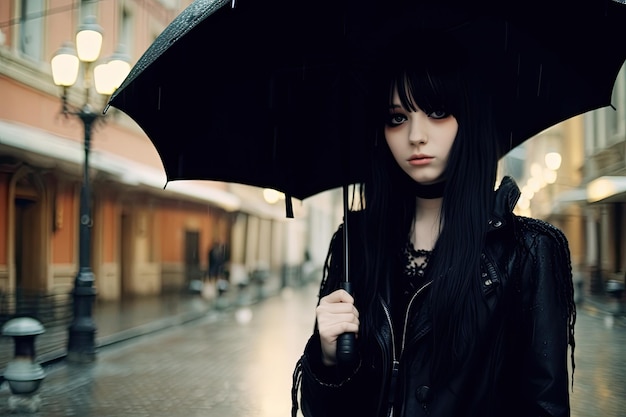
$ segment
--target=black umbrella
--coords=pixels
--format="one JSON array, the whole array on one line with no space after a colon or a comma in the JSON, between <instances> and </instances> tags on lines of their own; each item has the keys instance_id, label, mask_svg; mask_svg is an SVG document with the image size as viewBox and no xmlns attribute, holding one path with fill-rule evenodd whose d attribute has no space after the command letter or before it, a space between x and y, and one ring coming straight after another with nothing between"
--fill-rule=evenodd
<instances>
[{"instance_id":1,"label":"black umbrella","mask_svg":"<svg viewBox=\"0 0 626 417\"><path fill-rule=\"evenodd\" d=\"M339 0L329 3L313 0L196 0L163 31L142 57L109 102L136 121L153 142L163 162L168 180L216 180L273 188L298 199L343 186L364 181L368 174L368 141L376 130L369 105L371 71L397 34L418 36L424 33L445 33L467 50L473 70L482 75L488 87L497 92L509 134L501 139L503 154L531 136L555 124L586 111L610 105L615 78L626 57L626 43L623 38L626 21L626 7L614 0L536 0L514 1L477 0L469 5L467 1ZM423 42L437 42L436 35Z\"/></svg>"},{"instance_id":2,"label":"black umbrella","mask_svg":"<svg viewBox=\"0 0 626 417\"><path fill-rule=\"evenodd\" d=\"M549 126L589 110L610 105L614 80L626 56L626 44L623 40L626 7L613 0L543 0L509 1L478 0L468 6L462 1L435 2L391 0L336 0L330 8L318 0L196 0L164 30L133 68L124 83L111 97L110 104L132 117L152 140L163 162L168 180L208 179L273 188L300 199L347 184L360 182L367 176L367 151L363 141L372 133L368 107L370 67L393 35L413 30L438 30L456 38L468 51L476 67L500 94L510 134L502 140L503 153Z\"/></svg>"}]
</instances>

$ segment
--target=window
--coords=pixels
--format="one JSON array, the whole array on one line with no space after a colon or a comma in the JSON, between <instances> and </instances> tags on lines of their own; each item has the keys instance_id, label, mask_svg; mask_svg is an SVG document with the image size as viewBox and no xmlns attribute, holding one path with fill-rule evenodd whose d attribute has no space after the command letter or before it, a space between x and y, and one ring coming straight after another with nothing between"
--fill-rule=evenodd
<instances>
[{"instance_id":1,"label":"window","mask_svg":"<svg viewBox=\"0 0 626 417\"><path fill-rule=\"evenodd\" d=\"M42 44L43 38L43 28L44 0L21 0L21 13L19 19L19 30L18 49L23 55L36 61L41 61L43 48Z\"/></svg>"},{"instance_id":2,"label":"window","mask_svg":"<svg viewBox=\"0 0 626 417\"><path fill-rule=\"evenodd\" d=\"M133 33L134 35L132 20L132 16L127 8L123 8L120 13L119 32L118 37L121 50L119 51L126 54L130 57L133 57Z\"/></svg>"}]
</instances>

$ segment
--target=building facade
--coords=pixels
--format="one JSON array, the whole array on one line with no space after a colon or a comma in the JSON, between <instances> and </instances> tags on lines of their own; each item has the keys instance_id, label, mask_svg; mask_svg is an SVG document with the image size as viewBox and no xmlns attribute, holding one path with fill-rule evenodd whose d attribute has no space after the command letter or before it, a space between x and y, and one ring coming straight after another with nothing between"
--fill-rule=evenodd
<instances>
[{"instance_id":1,"label":"building facade","mask_svg":"<svg viewBox=\"0 0 626 417\"><path fill-rule=\"evenodd\" d=\"M20 295L70 294L79 266L80 195L84 172L86 132L80 119L62 113L61 89L53 83L50 61L63 42L73 41L78 28L87 16L95 16L104 33L101 59L121 51L130 57L132 65L162 31L191 1L175 0L7 0L0 3L0 292L5 311L15 308ZM336 212L328 204L336 204L333 192L294 203L295 217L287 219L283 202L269 203L263 199L262 190L241 185L203 181L167 181L159 155L149 139L133 120L112 107L93 127L90 149L91 222L90 259L99 301L119 300L125 297L150 296L186 290L192 281L202 278L208 266L208 252L215 241L227 244L231 265L247 274L262 266L281 279L276 285L286 284L284 274L302 264L306 250L313 255L313 261L322 265L330 235L338 223ZM77 83L67 90L68 105L79 108L87 99L99 112L109 99L93 91L89 97L82 86L86 78L81 74Z\"/></svg>"},{"instance_id":2,"label":"building facade","mask_svg":"<svg viewBox=\"0 0 626 417\"><path fill-rule=\"evenodd\" d=\"M626 72L624 65L617 77L613 92L612 107L601 109L585 115L585 150L586 160L582 169L583 183L587 192L587 226L589 246L587 252L591 275L590 290L597 292L605 290L607 281L612 280L626 284Z\"/></svg>"}]
</instances>

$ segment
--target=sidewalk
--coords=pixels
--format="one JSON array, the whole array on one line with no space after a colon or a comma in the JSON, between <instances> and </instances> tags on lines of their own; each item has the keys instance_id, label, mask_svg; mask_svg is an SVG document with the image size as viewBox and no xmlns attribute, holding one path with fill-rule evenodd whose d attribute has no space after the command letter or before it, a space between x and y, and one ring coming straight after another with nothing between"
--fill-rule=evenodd
<instances>
[{"instance_id":1,"label":"sidewalk","mask_svg":"<svg viewBox=\"0 0 626 417\"><path fill-rule=\"evenodd\" d=\"M267 288L261 295L255 286L251 286L242 290L231 287L223 295L210 299L206 299L199 293L193 293L175 294L164 296L137 298L123 302L96 303L93 314L97 329L96 348L102 348L109 345L146 335L171 327L181 325L196 319L204 318L208 312L215 310L225 310L239 306L253 304L277 292ZM65 355L58 352L45 358L41 362L48 362L62 359Z\"/></svg>"},{"instance_id":2,"label":"sidewalk","mask_svg":"<svg viewBox=\"0 0 626 417\"><path fill-rule=\"evenodd\" d=\"M277 292L276 288L266 288L262 293L257 286L252 285L243 291L237 288L230 288L220 298L206 299L199 293L187 292L156 296L139 297L117 301L94 303L92 314L96 329L95 344L97 350L116 343L157 332L174 326L178 326L203 317L210 311L227 309L240 305L248 305L256 302ZM37 361L44 367L64 359L66 355L68 332L68 325L45 328L45 332L35 338L35 350ZM14 342L11 337L1 336L0 341L0 388L4 381L2 374L8 362L13 358Z\"/></svg>"}]
</instances>

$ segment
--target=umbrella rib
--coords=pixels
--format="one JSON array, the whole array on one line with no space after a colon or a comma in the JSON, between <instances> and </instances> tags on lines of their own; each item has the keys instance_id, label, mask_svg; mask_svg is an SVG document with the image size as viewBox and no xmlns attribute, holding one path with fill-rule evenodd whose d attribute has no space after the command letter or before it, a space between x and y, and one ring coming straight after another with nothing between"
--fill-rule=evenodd
<instances>
[{"instance_id":1,"label":"umbrella rib","mask_svg":"<svg viewBox=\"0 0 626 417\"><path fill-rule=\"evenodd\" d=\"M509 34L509 23L510 22L506 21L504 23L505 26L504 31L505 31L504 36L504 50L505 54L508 50Z\"/></svg>"},{"instance_id":2,"label":"umbrella rib","mask_svg":"<svg viewBox=\"0 0 626 417\"><path fill-rule=\"evenodd\" d=\"M517 82L515 85L515 96L518 100L520 95L520 91L519 89L520 87L519 83L521 72L521 55L522 54L518 53L517 66Z\"/></svg>"},{"instance_id":3,"label":"umbrella rib","mask_svg":"<svg viewBox=\"0 0 626 417\"><path fill-rule=\"evenodd\" d=\"M543 64L539 64L539 73L537 89L537 97L539 97L541 92L542 73L543 69Z\"/></svg>"}]
</instances>

